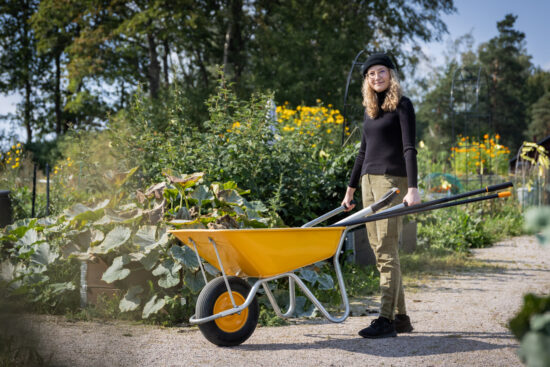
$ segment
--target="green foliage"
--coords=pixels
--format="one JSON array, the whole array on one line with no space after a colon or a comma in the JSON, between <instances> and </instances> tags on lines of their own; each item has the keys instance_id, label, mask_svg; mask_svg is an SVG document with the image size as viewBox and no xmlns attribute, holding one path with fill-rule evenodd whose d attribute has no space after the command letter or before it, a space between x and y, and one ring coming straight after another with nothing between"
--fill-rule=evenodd
<instances>
[{"instance_id":1,"label":"green foliage","mask_svg":"<svg viewBox=\"0 0 550 367\"><path fill-rule=\"evenodd\" d=\"M420 249L440 250L444 254L446 249L461 252L466 252L471 248L478 248L490 246L494 242L507 236L518 235L522 233L523 220L516 203L492 203L470 204L468 209L460 208L450 208L434 211L419 215L416 218L419 223L418 232L418 244Z\"/></svg>"},{"instance_id":2,"label":"green foliage","mask_svg":"<svg viewBox=\"0 0 550 367\"><path fill-rule=\"evenodd\" d=\"M529 208L525 213L525 230L531 233L535 233L541 243L541 244L548 245L550 244L550 207L547 206L543 207L537 207Z\"/></svg>"},{"instance_id":3,"label":"green foliage","mask_svg":"<svg viewBox=\"0 0 550 367\"><path fill-rule=\"evenodd\" d=\"M345 188L347 176L356 155L355 147L318 146L317 136L285 131L271 117L271 98L269 94L255 95L248 101L239 100L231 88L227 86L222 74L216 93L207 101L210 117L199 128L186 119L185 109L188 104L177 85L170 89L161 109L144 95L137 96L128 113L119 115L112 124L110 132L119 162L126 162L127 166L139 165L141 178L146 182L160 179L165 168L168 175L172 172L204 171L208 180L224 182L234 181L238 186L249 188L251 199L267 203L280 214L285 223L292 225L301 224L332 208ZM211 200L204 193L196 192L199 202Z\"/></svg>"},{"instance_id":4,"label":"green foliage","mask_svg":"<svg viewBox=\"0 0 550 367\"><path fill-rule=\"evenodd\" d=\"M550 311L550 296L546 297L540 297L533 294L528 294L524 296L524 305L520 311L509 323L511 331L518 340L522 339L529 329L529 324L531 317L535 314L543 314L547 311Z\"/></svg>"},{"instance_id":5,"label":"green foliage","mask_svg":"<svg viewBox=\"0 0 550 367\"><path fill-rule=\"evenodd\" d=\"M530 331L523 337L519 352L520 359L529 367L533 367L546 366L550 365L550 353L549 349L550 345L550 312L545 312L547 313L532 315L530 322Z\"/></svg>"},{"instance_id":6,"label":"green foliage","mask_svg":"<svg viewBox=\"0 0 550 367\"><path fill-rule=\"evenodd\" d=\"M89 314L116 317L123 313L169 324L182 321L190 316L194 301L204 282L194 252L185 247L180 247L166 231L168 221L175 220L176 225L184 227L218 228L266 227L275 224L276 213L268 215L268 210L261 202L250 202L244 197L249 191L240 190L234 182L205 184L202 173L170 176L165 181L133 194L121 190L135 173L136 169L113 175L114 198L87 204L76 203L55 217L19 221L5 228L0 238L2 288L11 300L30 303L35 310L42 312L75 312L79 304L80 261L93 261L97 256L109 265L101 279L127 292L116 298L116 309L112 305L115 299L106 298L102 304L96 306ZM85 313L73 317L87 317ZM217 274L207 267L210 273Z\"/></svg>"},{"instance_id":7,"label":"green foliage","mask_svg":"<svg viewBox=\"0 0 550 367\"><path fill-rule=\"evenodd\" d=\"M550 135L550 91L547 91L532 105L530 110L531 116L531 121L528 127L527 133L525 134L529 140L537 140L542 139L549 135Z\"/></svg>"}]
</instances>

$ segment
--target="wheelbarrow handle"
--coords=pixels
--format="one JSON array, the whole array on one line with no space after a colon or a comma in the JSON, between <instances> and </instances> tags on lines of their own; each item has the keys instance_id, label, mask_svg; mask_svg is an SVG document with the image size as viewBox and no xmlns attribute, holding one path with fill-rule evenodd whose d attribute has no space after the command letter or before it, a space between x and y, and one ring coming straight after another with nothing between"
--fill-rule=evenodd
<instances>
[{"instance_id":1,"label":"wheelbarrow handle","mask_svg":"<svg viewBox=\"0 0 550 367\"><path fill-rule=\"evenodd\" d=\"M345 205L341 205L341 206L331 211L326 213L315 219L301 226L302 228L311 227L328 219L348 209ZM353 200L349 203L353 205L357 204L358 203L354 200Z\"/></svg>"},{"instance_id":2,"label":"wheelbarrow handle","mask_svg":"<svg viewBox=\"0 0 550 367\"><path fill-rule=\"evenodd\" d=\"M507 191L503 192L457 201L453 201L444 203L440 203L436 205L429 205L423 206L419 204L398 210L392 211L384 211L369 217L351 220L347 220L344 222L334 224L328 227L340 226L344 226L348 227L379 220L386 219L398 216L417 213L460 205L498 198L505 198L511 196L511 192Z\"/></svg>"},{"instance_id":3,"label":"wheelbarrow handle","mask_svg":"<svg viewBox=\"0 0 550 367\"><path fill-rule=\"evenodd\" d=\"M335 223L335 225L352 220L365 217L376 212L381 208L385 206L389 205L399 192L398 188L392 188L379 199L378 201L367 207Z\"/></svg>"}]
</instances>

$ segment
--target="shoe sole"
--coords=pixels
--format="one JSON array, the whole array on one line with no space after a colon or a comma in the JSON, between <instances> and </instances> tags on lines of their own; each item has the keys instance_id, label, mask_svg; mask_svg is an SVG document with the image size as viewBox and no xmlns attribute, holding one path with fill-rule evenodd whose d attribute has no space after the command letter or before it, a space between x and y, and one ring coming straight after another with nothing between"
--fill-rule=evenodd
<instances>
[{"instance_id":1,"label":"shoe sole","mask_svg":"<svg viewBox=\"0 0 550 367\"><path fill-rule=\"evenodd\" d=\"M377 335L364 335L360 333L359 334L361 337L369 339L376 339L393 337L397 337L397 332L393 331L395 332L385 334Z\"/></svg>"}]
</instances>

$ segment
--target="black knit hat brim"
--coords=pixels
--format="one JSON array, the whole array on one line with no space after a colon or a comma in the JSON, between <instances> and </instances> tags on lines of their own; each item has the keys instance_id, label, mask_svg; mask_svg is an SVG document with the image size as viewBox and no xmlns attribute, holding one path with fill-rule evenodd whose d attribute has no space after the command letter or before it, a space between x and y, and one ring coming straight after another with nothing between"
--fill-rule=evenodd
<instances>
[{"instance_id":1,"label":"black knit hat brim","mask_svg":"<svg viewBox=\"0 0 550 367\"><path fill-rule=\"evenodd\" d=\"M371 55L370 55L362 67L362 75L364 76L367 72L370 67L376 65L382 65L387 67L390 69L395 69L395 67L389 56L383 53L376 53Z\"/></svg>"}]
</instances>

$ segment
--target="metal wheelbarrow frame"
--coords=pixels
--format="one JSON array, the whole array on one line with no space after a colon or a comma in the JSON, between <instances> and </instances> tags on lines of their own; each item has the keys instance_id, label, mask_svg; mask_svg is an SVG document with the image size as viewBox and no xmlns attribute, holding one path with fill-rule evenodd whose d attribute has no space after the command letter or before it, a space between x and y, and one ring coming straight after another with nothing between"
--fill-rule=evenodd
<instances>
[{"instance_id":1,"label":"metal wheelbarrow frame","mask_svg":"<svg viewBox=\"0 0 550 367\"><path fill-rule=\"evenodd\" d=\"M383 198L370 206L328 227L312 227L332 217L347 209L342 206L305 224L300 228L281 229L215 230L170 230L176 237L195 252L205 284L197 299L196 312L189 320L191 324L198 325L201 332L212 343L221 346L236 346L247 340L256 328L259 312L256 296L260 288L263 288L277 316L287 319L294 314L296 307L296 284L305 295L329 321L337 323L343 322L349 316L350 308L339 259L346 235L352 229L367 222L477 201L509 196L509 192L482 196L473 199L454 201L465 197L498 190L512 186L510 182L466 193L407 207L403 203L377 214L371 215L391 202L398 192L395 188L386 193ZM333 263L344 310L340 316L331 315L304 283L294 272L303 267L333 256ZM269 252L281 242L285 248L294 250L300 245L299 251L303 251L299 237L305 236L322 244L319 256L304 257L299 255L283 257L272 261L269 255L277 257L282 252ZM286 313L282 311L267 283L282 278L288 278L289 286L289 305ZM202 261L201 256L220 270L221 276L208 282ZM338 238L337 246L329 246L324 239L327 235L331 239ZM259 278L252 286L239 276L255 277ZM265 255L264 251L268 254L258 262L254 259L255 255ZM259 241L246 241L249 237L260 236ZM307 254L312 252L312 247L306 249ZM270 242L261 248L263 241Z\"/></svg>"}]
</instances>

